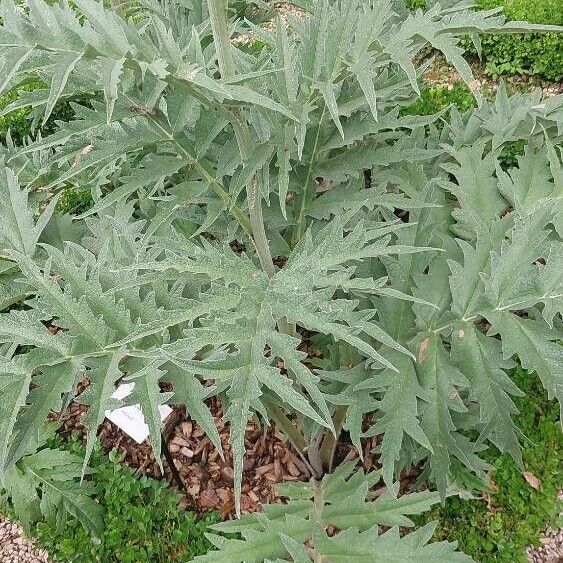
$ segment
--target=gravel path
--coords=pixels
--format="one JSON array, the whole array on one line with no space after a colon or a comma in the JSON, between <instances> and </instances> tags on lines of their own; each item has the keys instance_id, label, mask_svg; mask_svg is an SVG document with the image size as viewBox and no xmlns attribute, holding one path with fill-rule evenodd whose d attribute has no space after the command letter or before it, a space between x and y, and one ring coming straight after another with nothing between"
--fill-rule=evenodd
<instances>
[{"instance_id":1,"label":"gravel path","mask_svg":"<svg viewBox=\"0 0 563 563\"><path fill-rule=\"evenodd\" d=\"M521 75L512 75L497 77L492 77L485 74L479 62L473 59L469 62L476 80L470 87L480 89L483 94L488 96L493 94L502 82L506 85L509 93L520 92L531 92L540 89L543 99L563 93L563 83L550 81L537 76ZM422 80L430 86L444 86L450 88L456 83L462 82L462 78L457 72L445 59L442 54L435 54L434 61L424 74Z\"/></svg>"},{"instance_id":2,"label":"gravel path","mask_svg":"<svg viewBox=\"0 0 563 563\"><path fill-rule=\"evenodd\" d=\"M563 563L563 530L559 529L560 530L550 530L540 539L541 545L536 548L528 548L527 551L528 561L531 563Z\"/></svg>"},{"instance_id":3,"label":"gravel path","mask_svg":"<svg viewBox=\"0 0 563 563\"><path fill-rule=\"evenodd\" d=\"M48 563L50 561L46 552L36 547L33 542L24 536L21 526L6 519L0 514L0 563Z\"/></svg>"}]
</instances>

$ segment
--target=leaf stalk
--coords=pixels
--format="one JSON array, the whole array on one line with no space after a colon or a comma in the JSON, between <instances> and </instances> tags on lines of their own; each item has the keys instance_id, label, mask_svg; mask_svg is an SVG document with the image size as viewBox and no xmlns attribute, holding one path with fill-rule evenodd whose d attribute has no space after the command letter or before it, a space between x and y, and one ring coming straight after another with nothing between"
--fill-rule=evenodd
<instances>
[{"instance_id":1,"label":"leaf stalk","mask_svg":"<svg viewBox=\"0 0 563 563\"><path fill-rule=\"evenodd\" d=\"M215 44L217 60L222 79L230 78L235 75L235 68L230 39L227 16L228 0L207 0L208 7ZM256 176L247 184L246 189L252 233L254 242L261 266L270 278L276 271L273 262L269 245L265 231L261 202L261 195ZM239 119L230 119L234 130L242 161L247 160L251 152L251 139L247 124Z\"/></svg>"}]
</instances>

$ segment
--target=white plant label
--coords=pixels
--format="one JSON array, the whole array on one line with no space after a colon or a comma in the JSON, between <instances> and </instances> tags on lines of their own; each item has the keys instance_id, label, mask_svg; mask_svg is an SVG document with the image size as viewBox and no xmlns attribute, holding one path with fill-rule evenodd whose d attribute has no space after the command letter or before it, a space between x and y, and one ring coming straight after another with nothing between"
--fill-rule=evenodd
<instances>
[{"instance_id":1,"label":"white plant label","mask_svg":"<svg viewBox=\"0 0 563 563\"><path fill-rule=\"evenodd\" d=\"M106 410L105 416L134 440L140 444L149 437L149 428L145 422L144 417L139 405L131 405L112 410ZM124 384L119 385L112 397L121 400L128 396L132 392L134 387L134 383ZM159 410L161 417L162 422L171 414L172 410L169 405L159 405Z\"/></svg>"}]
</instances>

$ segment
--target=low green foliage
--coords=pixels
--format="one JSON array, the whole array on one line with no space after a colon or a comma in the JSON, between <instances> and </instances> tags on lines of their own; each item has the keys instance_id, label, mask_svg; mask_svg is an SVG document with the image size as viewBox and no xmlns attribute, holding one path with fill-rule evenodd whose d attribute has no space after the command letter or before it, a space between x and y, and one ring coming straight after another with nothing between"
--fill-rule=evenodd
<instances>
[{"instance_id":1,"label":"low green foliage","mask_svg":"<svg viewBox=\"0 0 563 563\"><path fill-rule=\"evenodd\" d=\"M98 492L98 500L104 511L104 531L99 539L92 540L77 520L73 520L61 531L44 521L37 525L34 534L42 546L46 548L54 561L90 563L117 561L121 563L132 563L183 562L206 552L211 546L203 534L208 526L218 521L216 514L211 514L200 520L192 513L181 510L178 505L179 497L165 482L143 477L139 479L129 469L118 462L114 453L109 459L96 449L91 459L91 466L94 472L92 481ZM84 456L83 446L72 440L65 448Z\"/></svg>"},{"instance_id":2,"label":"low green foliage","mask_svg":"<svg viewBox=\"0 0 563 563\"><path fill-rule=\"evenodd\" d=\"M546 23L560 25L563 21L563 16L560 0L537 0L533 2L529 0L476 0L475 4L480 9L490 9L502 6L504 15L510 20L519 21L528 21L531 23Z\"/></svg>"},{"instance_id":3,"label":"low green foliage","mask_svg":"<svg viewBox=\"0 0 563 563\"><path fill-rule=\"evenodd\" d=\"M13 142L20 145L30 136L36 133L30 107L23 107L10 112L0 118L0 140L4 141L9 131ZM63 190L57 205L57 211L61 213L79 214L85 211L93 204L90 190L81 190L71 187ZM69 101L61 101L55 105L53 114L44 126L40 128L41 135L51 135L57 128L56 121L68 122L74 118L75 113ZM30 80L0 97L0 113L10 104L18 99L23 92L31 92L45 87L44 82L37 80ZM80 96L75 101L83 104L89 102L86 97Z\"/></svg>"},{"instance_id":4,"label":"low green foliage","mask_svg":"<svg viewBox=\"0 0 563 563\"><path fill-rule=\"evenodd\" d=\"M516 167L518 162L518 158L524 154L526 144L520 140L519 141L511 142L507 143L499 155L499 159L501 166L505 169Z\"/></svg>"},{"instance_id":5,"label":"low green foliage","mask_svg":"<svg viewBox=\"0 0 563 563\"><path fill-rule=\"evenodd\" d=\"M438 85L422 89L420 98L415 102L401 109L401 115L429 115L437 113L451 105L455 106L460 112L464 112L472 108L476 107L476 101L474 96L466 84L462 81L458 81L449 87L446 85ZM499 162L504 170L518 166L518 157L524 154L526 143L521 140L513 142L507 142L498 156ZM449 111L444 118L449 119Z\"/></svg>"},{"instance_id":6,"label":"low green foliage","mask_svg":"<svg viewBox=\"0 0 563 563\"><path fill-rule=\"evenodd\" d=\"M90 190L82 190L72 187L64 189L57 203L56 211L60 213L79 214L88 210L93 204L92 196Z\"/></svg>"},{"instance_id":7,"label":"low green foliage","mask_svg":"<svg viewBox=\"0 0 563 563\"><path fill-rule=\"evenodd\" d=\"M494 35L482 37L482 46L486 72L493 75L514 74L524 74L541 75L548 79L557 80L563 78L563 40L560 34L549 33L547 34L527 34L523 36L498 36ZM478 0L477 4L482 10L501 6L508 20L523 20L535 23L563 25L563 6L560 0L544 0L531 2L527 0Z\"/></svg>"},{"instance_id":8,"label":"low green foliage","mask_svg":"<svg viewBox=\"0 0 563 563\"><path fill-rule=\"evenodd\" d=\"M38 451L25 456L7 474L0 490L0 512L21 523L23 529L26 534L33 534L35 526L40 521L48 522L49 526L58 531L64 531L70 519L80 523L90 536L99 536L103 528L103 510L94 497L97 491L95 483L90 478L93 472L89 469L83 470L83 458L80 451L70 451L62 449L55 438L55 427L49 423L42 430L38 444ZM82 474L86 475L86 479L81 482Z\"/></svg>"},{"instance_id":9,"label":"low green foliage","mask_svg":"<svg viewBox=\"0 0 563 563\"><path fill-rule=\"evenodd\" d=\"M465 83L461 81L455 83L450 87L443 85L439 85L423 89L420 97L417 101L402 109L401 115L428 115L436 113L447 107L451 104L455 105L460 111L466 111L476 106L475 98Z\"/></svg>"},{"instance_id":10,"label":"low green foliage","mask_svg":"<svg viewBox=\"0 0 563 563\"><path fill-rule=\"evenodd\" d=\"M494 467L493 482L498 491L488 494L482 499L467 501L456 498L447 499L444 508L436 508L424 516L424 521L438 519L440 523L435 539L457 540L462 550L478 561L488 563L526 561L524 550L527 545L536 544L540 533L558 512L557 492L563 485L563 471L560 461L563 457L563 438L557 421L558 409L556 404L549 402L537 378L531 377L519 368L513 375L515 382L527 395L514 401L521 412L515 419L519 427L529 440L523 450L524 469L540 480L541 487L536 491L526 481L522 472L508 455L499 455L491 451L484 455Z\"/></svg>"},{"instance_id":11,"label":"low green foliage","mask_svg":"<svg viewBox=\"0 0 563 563\"><path fill-rule=\"evenodd\" d=\"M493 76L519 74L540 75L551 80L560 80L563 76L563 41L561 34L553 33L538 34L534 33L520 36L508 35L485 35L481 37L482 55L485 65L485 71ZM490 9L501 7L506 18L511 21L527 21L533 23L559 25L563 24L563 9L561 0L476 0L476 6L480 9ZM407 0L407 6L412 9L422 8L432 5L434 1L420 0ZM465 39L462 44L470 52L476 55L476 50L469 39Z\"/></svg>"},{"instance_id":12,"label":"low green foliage","mask_svg":"<svg viewBox=\"0 0 563 563\"><path fill-rule=\"evenodd\" d=\"M416 9L418 8L422 9L425 8L427 3L426 0L406 0L406 4L408 8L412 9Z\"/></svg>"},{"instance_id":13,"label":"low green foliage","mask_svg":"<svg viewBox=\"0 0 563 563\"><path fill-rule=\"evenodd\" d=\"M17 144L21 144L28 136L32 135L34 122L29 107L23 107L10 112L3 116L0 116L0 140L4 140L9 130L12 140ZM74 115L73 109L68 101L61 101L56 106L51 117L44 126L40 128L42 134L47 135L52 134L57 128L56 121L69 121L73 119ZM44 83L39 80L30 80L11 90L2 96L0 96L0 113L10 104L15 101L21 96L22 92L30 92L45 87Z\"/></svg>"},{"instance_id":14,"label":"low green foliage","mask_svg":"<svg viewBox=\"0 0 563 563\"><path fill-rule=\"evenodd\" d=\"M22 108L12 112L0 118L0 137L4 137L9 130L13 139L17 142L21 142L30 132L31 123L28 119L29 112L29 108ZM34 82L30 83L17 89L12 90L0 98L0 111L18 98L19 94L22 90L32 91L38 84Z\"/></svg>"}]
</instances>

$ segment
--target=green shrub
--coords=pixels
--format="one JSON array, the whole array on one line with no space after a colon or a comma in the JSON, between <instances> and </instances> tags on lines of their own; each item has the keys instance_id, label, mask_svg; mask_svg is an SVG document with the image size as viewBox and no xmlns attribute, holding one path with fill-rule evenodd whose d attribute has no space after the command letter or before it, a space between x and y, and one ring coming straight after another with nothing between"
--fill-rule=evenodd
<instances>
[{"instance_id":1,"label":"green shrub","mask_svg":"<svg viewBox=\"0 0 563 563\"><path fill-rule=\"evenodd\" d=\"M92 457L93 481L98 492L98 500L104 511L104 531L100 539L93 540L77 520L73 519L61 530L44 521L37 525L33 534L48 552L54 561L85 563L103 562L136 563L176 562L187 561L207 551L210 545L204 535L207 526L219 520L215 514L210 514L199 521L194 513L182 511L178 506L179 496L165 482L143 477L139 479L130 470L119 463L114 452L109 459L97 450ZM65 447L74 453L85 454L82 445L72 440Z\"/></svg>"},{"instance_id":2,"label":"green shrub","mask_svg":"<svg viewBox=\"0 0 563 563\"><path fill-rule=\"evenodd\" d=\"M480 562L525 562L525 546L537 543L539 534L556 515L558 509L557 492L563 485L563 472L560 461L563 457L563 440L558 421L558 407L549 402L537 378L532 378L519 368L513 375L513 380L527 395L515 401L520 411L515 421L529 440L523 450L524 469L541 480L540 489L536 491L525 481L522 471L508 455L500 455L491 451L484 456L494 467L493 482L498 491L487 495L482 499L467 501L456 498L447 499L445 507L433 509L423 520L439 519L440 523L435 539L457 539L462 550Z\"/></svg>"}]
</instances>

